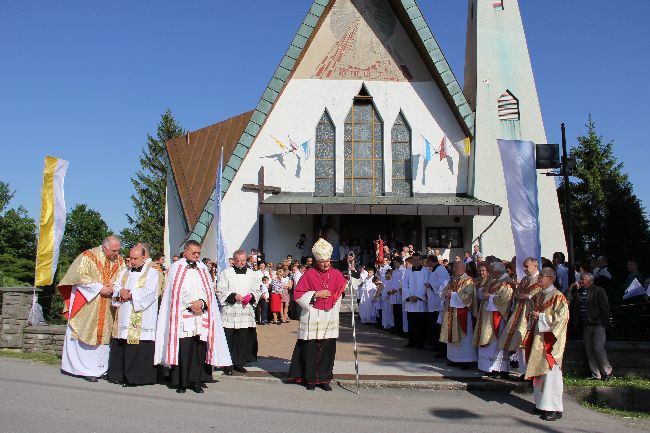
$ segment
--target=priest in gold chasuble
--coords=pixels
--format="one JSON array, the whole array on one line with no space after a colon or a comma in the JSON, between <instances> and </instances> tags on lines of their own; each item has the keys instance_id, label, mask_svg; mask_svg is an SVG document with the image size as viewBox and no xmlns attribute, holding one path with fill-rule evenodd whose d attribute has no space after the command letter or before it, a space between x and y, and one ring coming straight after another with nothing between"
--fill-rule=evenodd
<instances>
[{"instance_id":1,"label":"priest in gold chasuble","mask_svg":"<svg viewBox=\"0 0 650 433\"><path fill-rule=\"evenodd\" d=\"M523 264L526 275L519 283L513 294L513 307L507 324L499 342L499 348L507 351L516 353L519 366L518 369L519 374L523 379L526 369L526 363L523 348L523 338L526 334L528 322L528 315L530 311L530 305L529 300L542 289L538 281L539 272L537 258L527 257Z\"/></svg>"},{"instance_id":2,"label":"priest in gold chasuble","mask_svg":"<svg viewBox=\"0 0 650 433\"><path fill-rule=\"evenodd\" d=\"M500 262L491 263L491 281L488 286L477 294L480 304L477 315L477 321L474 336L474 344L478 349L478 368L493 375L498 374L506 378L509 373L509 356L507 351L498 348L498 340L503 333L509 316L513 289L513 282L506 272L504 264Z\"/></svg>"},{"instance_id":3,"label":"priest in gold chasuble","mask_svg":"<svg viewBox=\"0 0 650 433\"><path fill-rule=\"evenodd\" d=\"M62 372L81 377L93 382L106 373L108 367L109 347L114 316L111 300L115 280L124 266L124 260L119 256L120 240L111 235L105 239L101 246L85 251L76 258L59 284L59 289L65 301L64 314L68 320L62 356Z\"/></svg>"},{"instance_id":4,"label":"priest in gold chasuble","mask_svg":"<svg viewBox=\"0 0 650 433\"><path fill-rule=\"evenodd\" d=\"M531 298L531 311L529 315L528 330L523 342L527 364L525 376L533 380L534 400L537 410L542 412L541 418L548 421L553 421L562 417L563 407L563 379L561 371L566 340L567 325L569 318L569 310L567 300L561 292L553 286L556 276L555 271L550 268L543 268L540 274L540 282L543 289Z\"/></svg>"},{"instance_id":5,"label":"priest in gold chasuble","mask_svg":"<svg viewBox=\"0 0 650 433\"><path fill-rule=\"evenodd\" d=\"M475 298L474 280L465 273L466 264L461 261L456 261L453 268L453 279L448 283L443 291L443 302L440 341L447 344L447 357L451 363L459 364L462 369L468 369L471 363L476 362L478 353L472 343L473 337L473 328L472 309Z\"/></svg>"}]
</instances>

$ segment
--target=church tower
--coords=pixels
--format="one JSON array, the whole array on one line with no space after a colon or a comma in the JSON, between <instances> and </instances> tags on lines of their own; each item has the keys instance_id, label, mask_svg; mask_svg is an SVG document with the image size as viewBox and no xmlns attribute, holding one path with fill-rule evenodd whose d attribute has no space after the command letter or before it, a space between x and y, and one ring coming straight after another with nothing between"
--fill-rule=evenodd
<instances>
[{"instance_id":1,"label":"church tower","mask_svg":"<svg viewBox=\"0 0 650 433\"><path fill-rule=\"evenodd\" d=\"M547 142L529 53L519 7L518 0L468 0L467 34L464 79L464 92L475 114L475 142L470 164L469 193L478 199L501 205L503 211L492 227L481 237L481 247L483 252L507 259L514 254L514 248L504 178L508 168L502 166L496 139L519 139L542 143ZM555 251L567 252L557 196L553 177L544 176L543 171L538 171L538 191L539 195L542 256L550 258ZM490 221L474 220L473 229L473 238L479 236L488 226Z\"/></svg>"}]
</instances>

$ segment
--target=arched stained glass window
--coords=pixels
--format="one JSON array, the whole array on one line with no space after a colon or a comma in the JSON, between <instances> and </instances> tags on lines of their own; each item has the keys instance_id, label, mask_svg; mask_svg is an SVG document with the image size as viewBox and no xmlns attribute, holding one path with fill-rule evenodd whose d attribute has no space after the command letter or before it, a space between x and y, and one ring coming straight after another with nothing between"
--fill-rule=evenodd
<instances>
[{"instance_id":1,"label":"arched stained glass window","mask_svg":"<svg viewBox=\"0 0 650 433\"><path fill-rule=\"evenodd\" d=\"M411 139L411 131L402 113L400 112L391 130L392 154L392 187L393 195L409 197L412 196L412 174Z\"/></svg>"},{"instance_id":2,"label":"arched stained glass window","mask_svg":"<svg viewBox=\"0 0 650 433\"><path fill-rule=\"evenodd\" d=\"M335 178L335 130L334 125L326 109L323 114L316 128L315 145L315 185L314 196L335 196L336 191Z\"/></svg>"},{"instance_id":3,"label":"arched stained glass window","mask_svg":"<svg viewBox=\"0 0 650 433\"><path fill-rule=\"evenodd\" d=\"M372 98L368 96L355 98L353 105L345 121L344 141L344 190L346 196L383 196L383 124L372 102Z\"/></svg>"}]
</instances>

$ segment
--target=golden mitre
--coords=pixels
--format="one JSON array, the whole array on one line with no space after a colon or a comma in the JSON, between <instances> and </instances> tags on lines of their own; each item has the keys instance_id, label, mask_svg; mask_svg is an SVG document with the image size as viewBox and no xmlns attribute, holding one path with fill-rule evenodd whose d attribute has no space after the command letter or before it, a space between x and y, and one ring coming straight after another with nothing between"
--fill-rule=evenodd
<instances>
[{"instance_id":1,"label":"golden mitre","mask_svg":"<svg viewBox=\"0 0 650 433\"><path fill-rule=\"evenodd\" d=\"M331 258L333 250L333 246L325 240L320 237L317 242L313 245L312 249L312 253L316 260L328 260Z\"/></svg>"}]
</instances>

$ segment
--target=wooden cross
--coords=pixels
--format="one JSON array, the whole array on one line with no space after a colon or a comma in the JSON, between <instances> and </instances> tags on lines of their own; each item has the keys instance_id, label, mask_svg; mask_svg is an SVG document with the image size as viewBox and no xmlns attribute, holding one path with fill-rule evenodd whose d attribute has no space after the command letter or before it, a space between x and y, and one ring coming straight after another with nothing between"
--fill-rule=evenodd
<instances>
[{"instance_id":1,"label":"wooden cross","mask_svg":"<svg viewBox=\"0 0 650 433\"><path fill-rule=\"evenodd\" d=\"M264 200L265 193L278 194L282 191L280 187L268 186L264 184L264 168L262 165L258 172L258 184L242 184L242 191L256 191L258 194L258 249L263 251L264 229L264 215L259 210L259 206Z\"/></svg>"},{"instance_id":2,"label":"wooden cross","mask_svg":"<svg viewBox=\"0 0 650 433\"><path fill-rule=\"evenodd\" d=\"M261 204L264 200L264 193L278 194L282 191L280 187L268 186L264 184L264 168L263 166L259 168L258 177L258 184L242 184L242 191L258 191L258 200Z\"/></svg>"}]
</instances>

